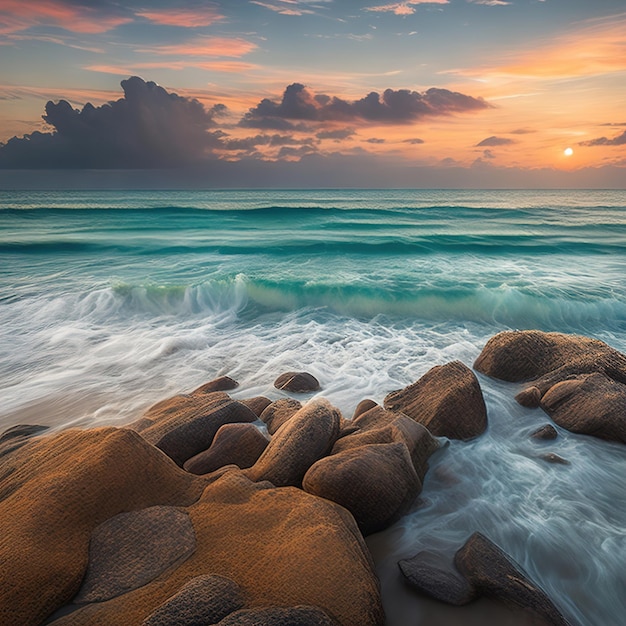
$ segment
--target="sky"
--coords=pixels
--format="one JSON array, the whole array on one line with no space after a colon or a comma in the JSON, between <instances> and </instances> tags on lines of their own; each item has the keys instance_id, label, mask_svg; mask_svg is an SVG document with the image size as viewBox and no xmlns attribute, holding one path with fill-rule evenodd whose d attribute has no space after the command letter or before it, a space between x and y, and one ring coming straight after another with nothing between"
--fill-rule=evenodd
<instances>
[{"instance_id":1,"label":"sky","mask_svg":"<svg viewBox=\"0 0 626 626\"><path fill-rule=\"evenodd\" d=\"M1 0L0 17L0 187L27 180L30 184L101 184L108 179L206 186L626 187L626 2L622 0L229 0L216 1L134 0Z\"/></svg>"}]
</instances>

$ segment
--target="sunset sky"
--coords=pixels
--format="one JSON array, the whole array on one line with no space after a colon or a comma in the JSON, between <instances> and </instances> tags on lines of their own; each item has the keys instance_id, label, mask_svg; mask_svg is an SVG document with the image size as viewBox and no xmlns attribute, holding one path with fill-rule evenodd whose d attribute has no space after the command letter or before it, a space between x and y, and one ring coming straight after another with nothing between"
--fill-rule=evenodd
<instances>
[{"instance_id":1,"label":"sunset sky","mask_svg":"<svg viewBox=\"0 0 626 626\"><path fill-rule=\"evenodd\" d=\"M80 0L3 0L0 6L0 143L0 167L7 169L58 168L65 170L160 168L215 172L244 186L258 184L260 174L276 185L295 180L320 185L372 183L421 186L466 185L493 186L626 186L626 5L623 0L422 0L392 2L337 0L238 0L205 2Z\"/></svg>"}]
</instances>

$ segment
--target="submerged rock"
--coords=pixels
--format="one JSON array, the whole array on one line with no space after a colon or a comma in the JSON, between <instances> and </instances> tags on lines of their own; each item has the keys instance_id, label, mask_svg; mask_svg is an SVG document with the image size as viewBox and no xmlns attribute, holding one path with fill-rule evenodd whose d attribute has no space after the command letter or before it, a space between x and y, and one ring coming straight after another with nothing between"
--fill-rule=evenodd
<instances>
[{"instance_id":1,"label":"submerged rock","mask_svg":"<svg viewBox=\"0 0 626 626\"><path fill-rule=\"evenodd\" d=\"M531 438L539 440L553 440L557 438L558 434L555 428L551 424L547 424L534 431L530 436Z\"/></svg>"},{"instance_id":2,"label":"submerged rock","mask_svg":"<svg viewBox=\"0 0 626 626\"><path fill-rule=\"evenodd\" d=\"M240 385L237 381L227 376L223 376L204 384L193 391L192 394L208 393L218 391L228 391L236 388Z\"/></svg>"},{"instance_id":3,"label":"submerged rock","mask_svg":"<svg viewBox=\"0 0 626 626\"><path fill-rule=\"evenodd\" d=\"M425 426L433 435L466 440L477 436L484 432L487 427L487 414L484 399L477 378L469 368L458 360L444 365L434 367L416 382L401 390L392 392L384 400L385 408L394 411L400 411Z\"/></svg>"},{"instance_id":4,"label":"submerged rock","mask_svg":"<svg viewBox=\"0 0 626 626\"><path fill-rule=\"evenodd\" d=\"M274 382L274 387L278 389L298 393L306 393L316 391L320 389L319 381L311 374L307 372L287 372L280 375Z\"/></svg>"},{"instance_id":5,"label":"submerged rock","mask_svg":"<svg viewBox=\"0 0 626 626\"><path fill-rule=\"evenodd\" d=\"M237 465L241 470L253 466L267 446L269 441L257 427L250 423L234 423L224 425L218 430L212 443L208 450L201 452L185 462L184 469L195 474L207 474L227 465Z\"/></svg>"},{"instance_id":6,"label":"submerged rock","mask_svg":"<svg viewBox=\"0 0 626 626\"><path fill-rule=\"evenodd\" d=\"M480 594L490 596L509 604L529 611L544 619L553 626L567 626L568 622L544 591L531 581L521 567L507 554L485 536L478 532L473 534L457 552L454 559L457 569Z\"/></svg>"}]
</instances>

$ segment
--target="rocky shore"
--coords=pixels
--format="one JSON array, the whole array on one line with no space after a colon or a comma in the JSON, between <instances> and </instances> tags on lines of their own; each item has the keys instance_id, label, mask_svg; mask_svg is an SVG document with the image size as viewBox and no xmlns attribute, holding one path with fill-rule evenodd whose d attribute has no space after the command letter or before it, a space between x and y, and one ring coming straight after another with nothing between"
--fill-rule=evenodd
<instances>
[{"instance_id":1,"label":"rocky shore","mask_svg":"<svg viewBox=\"0 0 626 626\"><path fill-rule=\"evenodd\" d=\"M227 393L238 385L226 376L156 404L127 428L70 429L50 436L38 425L16 425L0 436L0 518L2 522L0 624L183 626L217 624L221 626L310 625L373 626L385 624L379 585L364 536L386 529L408 512L421 492L431 454L443 450L446 439L470 440L488 429L488 417L479 381L473 370L457 361L435 366L411 386L388 394L382 406L370 400L362 400L349 420L323 398L300 402L290 394L316 392L321 384L307 372L284 372L274 383L286 396L273 402L264 396L235 400ZM526 385L516 398L522 405L544 410L558 427L626 444L626 357L597 339L531 330L499 333L488 342L473 366L479 374ZM461 606L485 594L531 615L537 624L571 624L545 592L511 558L483 534L476 532L460 547L451 563L435 552L421 552L398 563L408 586L443 602ZM550 423L531 435L549 442L559 435Z\"/></svg>"}]
</instances>

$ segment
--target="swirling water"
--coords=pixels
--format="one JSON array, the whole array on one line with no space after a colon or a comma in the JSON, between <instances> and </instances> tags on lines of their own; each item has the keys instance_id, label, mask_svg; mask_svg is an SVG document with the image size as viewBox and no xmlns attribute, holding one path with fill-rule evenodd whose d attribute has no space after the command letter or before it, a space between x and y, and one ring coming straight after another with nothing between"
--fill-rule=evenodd
<instances>
[{"instance_id":1,"label":"swirling water","mask_svg":"<svg viewBox=\"0 0 626 626\"><path fill-rule=\"evenodd\" d=\"M0 192L0 384L2 391L0 429L19 423L44 423L54 428L127 423L160 398L189 389L224 373L242 383L233 396L282 396L271 383L282 370L306 369L321 379L322 392L349 417L359 400L368 397L380 402L388 392L412 382L432 367L458 358L470 366L489 337L503 329L530 328L587 334L626 352L626 192L614 191L316 191L70 192ZM396 562L423 549L436 549L450 557L472 532L479 529L512 555L574 622L586 626L620 626L626 614L626 447L562 431L555 442L535 443L527 435L550 419L540 411L520 407L512 400L519 387L480 377L491 423L486 434L471 442L451 442L433 457L423 491L413 510L393 527L368 539L380 575L389 625L523 624L526 618L487 600L466 608L450 608L416 595L402 584ZM549 450L569 460L571 465L551 465L539 457Z\"/></svg>"}]
</instances>

